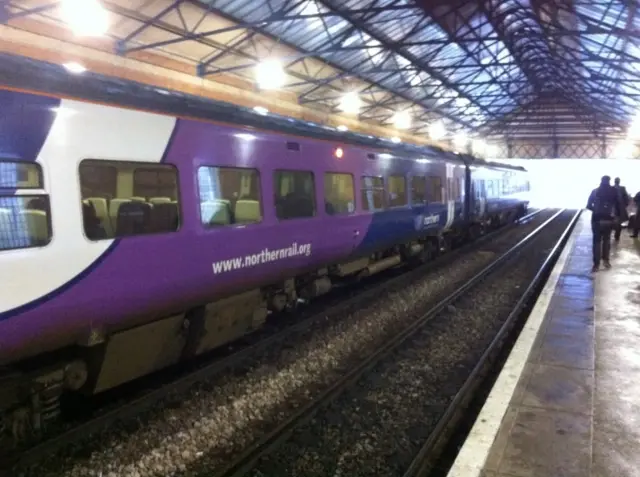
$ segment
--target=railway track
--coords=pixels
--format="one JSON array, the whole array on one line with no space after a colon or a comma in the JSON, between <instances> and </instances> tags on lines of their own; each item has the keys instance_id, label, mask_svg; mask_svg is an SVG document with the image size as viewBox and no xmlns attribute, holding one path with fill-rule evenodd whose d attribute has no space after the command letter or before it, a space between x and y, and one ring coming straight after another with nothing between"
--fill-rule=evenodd
<instances>
[{"instance_id":1,"label":"railway track","mask_svg":"<svg viewBox=\"0 0 640 477\"><path fill-rule=\"evenodd\" d=\"M363 290L318 313L314 313L304 319L281 330L271 330L270 336L268 331L246 340L244 346L236 344L237 350L225 357L204 365L154 389L146 389L127 400L123 405L103 411L86 421L82 422L28 448L20 450L5 458L1 463L4 468L11 466L15 469L26 463L30 465L63 449L81 440L98 433L116 422L129 420L150 409L157 403L171 395L179 394L197 383L210 379L235 366L252 355L274 346L285 342L294 334L308 329L318 322L326 321L328 316L337 315L379 295L385 290L396 288L418 277L424 276L425 272L436 272L448 266L460 257L480 247L499 241L512 227L508 227L486 235L477 241L443 256L435 261L388 280L381 284L375 279ZM520 224L528 224L543 211L536 211L520 220Z\"/></svg>"},{"instance_id":2,"label":"railway track","mask_svg":"<svg viewBox=\"0 0 640 477\"><path fill-rule=\"evenodd\" d=\"M299 409L256 443L249 447L221 471L213 472L209 469L192 470L181 475L197 476L214 475L221 477L295 475L321 476L394 475L414 477L427 475L444 443L446 442L477 387L483 380L512 329L551 269L579 216L561 210L518 243L388 341L305 406ZM385 402L373 404L371 383L385 378L389 368L398 375L398 364L406 360L413 348L420 350L410 359L423 358L427 340L425 329L428 325L461 310L478 312L476 300L467 298L471 293L482 294L482 289L500 282L503 288L510 275L504 268L530 247L543 244L543 232L561 227L559 240L554 235L552 247L544 243L545 261L523 289L511 294L510 311L466 378L447 403L434 402L430 413L440 416L423 426L430 429L428 435L420 439L423 443L410 460L405 456L395 460L402 461L400 465L372 466L371 461L376 462L376 452L385 453L384 447L376 448L376 438L371 438L383 429L384 415L393 413ZM355 466L344 465L346 447L352 450L350 457L359 452L367 457L359 460ZM330 455L323 462L322 449L325 443ZM351 408L350 417L346 417L341 408ZM383 441L395 439L393 435L385 435ZM411 387L411 382L404 382L404 390ZM519 296L514 305L513 298ZM384 458L394 460L394 456Z\"/></svg>"}]
</instances>

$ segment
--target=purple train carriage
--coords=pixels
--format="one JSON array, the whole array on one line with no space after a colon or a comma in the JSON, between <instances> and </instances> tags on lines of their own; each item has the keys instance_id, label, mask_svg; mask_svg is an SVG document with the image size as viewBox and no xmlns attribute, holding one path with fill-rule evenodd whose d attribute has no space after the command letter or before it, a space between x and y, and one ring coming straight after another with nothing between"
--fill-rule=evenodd
<instances>
[{"instance_id":1,"label":"purple train carriage","mask_svg":"<svg viewBox=\"0 0 640 477\"><path fill-rule=\"evenodd\" d=\"M261 326L270 310L281 310L301 300L323 295L343 279L374 274L408 261L425 261L456 240L475 235L488 226L507 223L526 213L528 185L525 169L484 162L433 148L404 145L245 109L96 75L72 76L56 65L2 55L0 97L0 416L11 426L18 415L40 419L27 396L40 393L54 399L66 390L98 393L215 348Z\"/></svg>"}]
</instances>

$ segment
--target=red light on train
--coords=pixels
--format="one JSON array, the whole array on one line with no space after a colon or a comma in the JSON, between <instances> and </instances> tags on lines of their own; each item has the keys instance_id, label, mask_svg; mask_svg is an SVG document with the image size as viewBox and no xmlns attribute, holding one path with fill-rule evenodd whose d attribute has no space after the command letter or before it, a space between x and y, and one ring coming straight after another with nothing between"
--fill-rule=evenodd
<instances>
[{"instance_id":1,"label":"red light on train","mask_svg":"<svg viewBox=\"0 0 640 477\"><path fill-rule=\"evenodd\" d=\"M344 153L343 149L339 147L335 150L335 154L336 158L340 159L343 157Z\"/></svg>"}]
</instances>

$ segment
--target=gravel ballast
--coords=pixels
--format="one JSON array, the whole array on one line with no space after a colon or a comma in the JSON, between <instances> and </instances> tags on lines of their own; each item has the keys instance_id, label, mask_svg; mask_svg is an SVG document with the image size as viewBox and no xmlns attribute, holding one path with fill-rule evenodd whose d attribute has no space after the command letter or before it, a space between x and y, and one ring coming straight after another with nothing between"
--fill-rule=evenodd
<instances>
[{"instance_id":1,"label":"gravel ballast","mask_svg":"<svg viewBox=\"0 0 640 477\"><path fill-rule=\"evenodd\" d=\"M446 268L446 273L429 274L418 282L403 286L359 307L354 307L339 317L331 316L294 336L285 344L281 344L247 360L236 368L213 380L197 384L186 393L171 397L135 422L122 423L84 443L77 445L70 453L51 457L35 467L11 475L35 476L130 477L191 475L205 468L209 476L225 465L244 448L269 431L293 411L311 400L324 388L413 320L419 312L476 273L493 260L499 252L507 249L533 230L551 214L543 213L531 222L506 233L478 251L462 256Z\"/></svg>"},{"instance_id":2,"label":"gravel ballast","mask_svg":"<svg viewBox=\"0 0 640 477\"><path fill-rule=\"evenodd\" d=\"M378 476L402 476L446 409L473 369L568 224L569 218L556 222L524 250L509 260L509 264L434 318L407 342L387 357L330 405L321 411L308 423L296 429L282 447L268 457L262 459L250 475L254 477L275 476ZM198 476L206 476L206 469L202 469Z\"/></svg>"}]
</instances>

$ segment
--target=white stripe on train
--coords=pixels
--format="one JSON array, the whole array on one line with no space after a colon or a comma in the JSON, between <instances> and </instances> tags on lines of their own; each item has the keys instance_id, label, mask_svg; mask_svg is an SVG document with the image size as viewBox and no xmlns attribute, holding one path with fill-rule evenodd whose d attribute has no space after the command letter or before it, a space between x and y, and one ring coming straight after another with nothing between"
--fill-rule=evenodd
<instances>
[{"instance_id":1,"label":"white stripe on train","mask_svg":"<svg viewBox=\"0 0 640 477\"><path fill-rule=\"evenodd\" d=\"M52 229L53 235L51 243L45 247L2 252L2 266L0 270L0 283L4 284L0 300L0 312L8 311L38 299L64 285L90 266L106 251L113 241L108 239L93 243L84 237L83 231L78 171L79 163L84 159L101 159L157 163L161 160L172 134L176 121L174 117L62 99L53 124L37 159L43 170L46 191L50 194Z\"/></svg>"}]
</instances>

